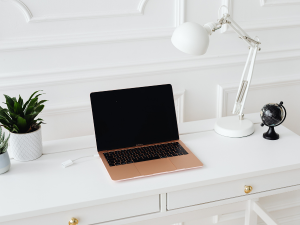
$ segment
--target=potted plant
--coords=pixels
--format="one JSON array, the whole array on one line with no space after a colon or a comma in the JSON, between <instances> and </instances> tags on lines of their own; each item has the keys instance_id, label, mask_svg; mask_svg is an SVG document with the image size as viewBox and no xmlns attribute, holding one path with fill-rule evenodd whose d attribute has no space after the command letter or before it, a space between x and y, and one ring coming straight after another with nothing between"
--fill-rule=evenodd
<instances>
[{"instance_id":1,"label":"potted plant","mask_svg":"<svg viewBox=\"0 0 300 225\"><path fill-rule=\"evenodd\" d=\"M6 100L6 104L7 108L0 107L0 122L10 133L10 152L15 160L22 161L30 161L39 158L42 154L42 144L41 125L44 121L41 119L36 119L37 115L44 109L43 103L48 100L44 100L38 101L38 97L43 94L38 94L39 91L37 91L32 94L28 100L24 103L20 95L18 100L14 97L12 98L4 94Z\"/></svg>"},{"instance_id":2,"label":"potted plant","mask_svg":"<svg viewBox=\"0 0 300 225\"><path fill-rule=\"evenodd\" d=\"M10 159L7 151L8 147L8 145L9 135L7 139L5 139L5 134L6 133L2 132L2 128L0 125L0 174L7 172L10 168Z\"/></svg>"}]
</instances>

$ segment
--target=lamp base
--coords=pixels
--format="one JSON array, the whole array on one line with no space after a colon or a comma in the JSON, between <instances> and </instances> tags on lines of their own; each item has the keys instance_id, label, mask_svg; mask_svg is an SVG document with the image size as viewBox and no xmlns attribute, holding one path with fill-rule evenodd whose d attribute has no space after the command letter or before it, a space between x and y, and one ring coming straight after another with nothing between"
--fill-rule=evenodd
<instances>
[{"instance_id":1,"label":"lamp base","mask_svg":"<svg viewBox=\"0 0 300 225\"><path fill-rule=\"evenodd\" d=\"M248 136L254 133L254 128L253 123L249 120L246 119L240 120L238 116L232 116L228 117L224 117L217 119L214 129L217 133L223 136L230 137L243 137Z\"/></svg>"}]
</instances>

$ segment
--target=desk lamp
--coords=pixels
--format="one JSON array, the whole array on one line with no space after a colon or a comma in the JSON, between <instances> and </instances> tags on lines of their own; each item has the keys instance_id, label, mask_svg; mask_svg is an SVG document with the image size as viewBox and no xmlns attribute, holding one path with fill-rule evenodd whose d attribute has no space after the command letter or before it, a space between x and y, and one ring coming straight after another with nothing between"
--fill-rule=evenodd
<instances>
[{"instance_id":1,"label":"desk lamp","mask_svg":"<svg viewBox=\"0 0 300 225\"><path fill-rule=\"evenodd\" d=\"M196 23L190 22L183 23L183 24L176 28L172 36L171 41L176 48L185 53L195 55L202 55L206 53L209 43L209 35L221 28L223 24L228 24L239 36L243 40L249 45L249 53L240 83L233 110L233 113L239 116L228 117L224 117L217 119L214 129L218 134L229 137L243 137L251 135L254 131L253 123L251 121L244 118L243 110L250 84L253 72L254 64L257 52L259 49L260 42L249 37L249 35L232 19L228 13L225 13L216 23L212 22L208 23L203 26Z\"/></svg>"}]
</instances>

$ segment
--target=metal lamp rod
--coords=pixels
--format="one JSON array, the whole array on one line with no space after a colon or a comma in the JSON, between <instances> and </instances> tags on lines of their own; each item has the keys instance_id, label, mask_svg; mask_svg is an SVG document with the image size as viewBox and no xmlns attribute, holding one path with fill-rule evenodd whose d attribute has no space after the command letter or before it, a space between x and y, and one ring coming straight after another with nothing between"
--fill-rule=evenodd
<instances>
[{"instance_id":1,"label":"metal lamp rod","mask_svg":"<svg viewBox=\"0 0 300 225\"><path fill-rule=\"evenodd\" d=\"M258 47L261 43L249 37L249 35L231 18L229 14L224 14L222 18L218 20L218 22L215 30L221 28L222 25L227 24L238 34L240 38L246 42L249 46L250 51L249 52L248 56L243 72L235 102L232 114L238 114L240 119L243 119L243 112L244 106L247 96L251 81L253 73L255 61L257 53L257 51L262 50Z\"/></svg>"}]
</instances>

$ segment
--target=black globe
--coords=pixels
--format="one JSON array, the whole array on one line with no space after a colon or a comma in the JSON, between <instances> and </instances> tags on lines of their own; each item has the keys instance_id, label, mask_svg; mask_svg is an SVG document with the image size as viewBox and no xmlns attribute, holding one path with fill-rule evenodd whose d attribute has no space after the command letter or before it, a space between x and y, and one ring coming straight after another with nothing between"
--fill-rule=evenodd
<instances>
[{"instance_id":1,"label":"black globe","mask_svg":"<svg viewBox=\"0 0 300 225\"><path fill-rule=\"evenodd\" d=\"M279 135L275 132L274 127L279 125L285 120L286 116L286 111L284 105L283 107L283 102L280 102L280 104L273 103L265 104L261 110L260 115L263 123L260 125L264 126L265 125L269 127L269 130L265 133L263 135L264 138L270 140L275 140L279 139Z\"/></svg>"},{"instance_id":2,"label":"black globe","mask_svg":"<svg viewBox=\"0 0 300 225\"><path fill-rule=\"evenodd\" d=\"M261 111L260 115L263 123L267 126L276 126L282 123L285 118L285 111L282 106L282 105L274 103L268 103L270 104L266 104L261 110Z\"/></svg>"}]
</instances>

